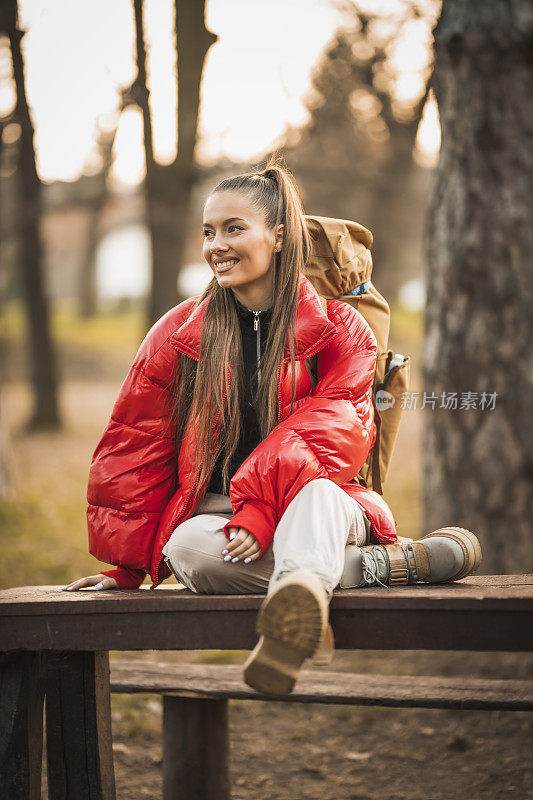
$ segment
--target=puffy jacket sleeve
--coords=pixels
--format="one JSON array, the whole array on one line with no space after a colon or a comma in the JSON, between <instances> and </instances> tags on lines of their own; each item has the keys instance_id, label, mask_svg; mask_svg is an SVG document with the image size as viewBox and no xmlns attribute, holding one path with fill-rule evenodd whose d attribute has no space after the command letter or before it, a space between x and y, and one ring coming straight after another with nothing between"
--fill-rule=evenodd
<instances>
[{"instance_id":1,"label":"puffy jacket sleeve","mask_svg":"<svg viewBox=\"0 0 533 800\"><path fill-rule=\"evenodd\" d=\"M102 570L98 573L111 577L115 579L117 583L117 588L122 589L139 588L143 582L146 575L146 570L135 570L122 567L118 567L111 570Z\"/></svg>"},{"instance_id":2,"label":"puffy jacket sleeve","mask_svg":"<svg viewBox=\"0 0 533 800\"><path fill-rule=\"evenodd\" d=\"M230 482L230 494L234 515L224 527L228 537L230 527L242 527L254 534L264 554L273 539L275 528L288 505L304 485L315 478L328 478L340 486L356 476L373 446L376 434L372 398L372 389L377 353L376 340L368 324L358 312L346 304L334 314L337 333L326 347L317 354L318 381L312 393L301 402L293 413L278 424L245 460Z\"/></svg>"},{"instance_id":3,"label":"puffy jacket sleeve","mask_svg":"<svg viewBox=\"0 0 533 800\"><path fill-rule=\"evenodd\" d=\"M179 355L170 342L170 337L186 316L184 312L191 301L185 301L162 317L148 332L120 389L108 423L94 452L90 466L87 495L87 520L90 553L102 562L117 565L117 569L102 572L116 580L119 588L135 588L140 586L149 570L153 543L160 517L175 489L176 475L176 453L165 402L169 391Z\"/></svg>"}]
</instances>

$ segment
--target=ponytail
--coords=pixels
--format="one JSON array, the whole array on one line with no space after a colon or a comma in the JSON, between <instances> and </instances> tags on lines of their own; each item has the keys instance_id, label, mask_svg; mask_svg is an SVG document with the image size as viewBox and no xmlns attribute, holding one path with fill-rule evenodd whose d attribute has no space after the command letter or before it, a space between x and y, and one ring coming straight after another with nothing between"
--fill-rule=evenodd
<instances>
[{"instance_id":1,"label":"ponytail","mask_svg":"<svg viewBox=\"0 0 533 800\"><path fill-rule=\"evenodd\" d=\"M229 483L229 464L240 437L242 422L241 401L244 390L242 348L237 310L233 292L220 286L214 276L197 302L209 298L202 334L202 354L199 362L183 357L174 377L173 390L174 404L171 415L176 425L176 447L179 454L181 442L191 420L197 419L195 466L201 483L210 473L219 452L224 451L222 475L225 492ZM273 299L271 318L261 371L261 379L254 404L263 440L279 422L278 395L278 371L284 356L288 332L292 379L291 414L295 395L295 358L294 323L300 280L311 252L310 239L305 221L302 203L293 177L277 158L271 157L263 170L249 172L223 179L213 190L212 194L224 191L245 194L256 208L263 212L266 227L277 232L279 224L283 226L282 250L274 252ZM216 452L203 452L203 443L210 440L216 412L220 415L219 445ZM231 372L232 379L228 390L228 366ZM224 403L224 387L227 391Z\"/></svg>"}]
</instances>

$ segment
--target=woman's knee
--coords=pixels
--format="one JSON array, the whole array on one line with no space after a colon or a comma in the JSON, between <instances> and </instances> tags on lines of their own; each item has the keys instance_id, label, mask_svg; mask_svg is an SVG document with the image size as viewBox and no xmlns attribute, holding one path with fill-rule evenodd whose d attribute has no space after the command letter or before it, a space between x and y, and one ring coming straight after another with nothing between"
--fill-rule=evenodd
<instances>
[{"instance_id":1,"label":"woman's knee","mask_svg":"<svg viewBox=\"0 0 533 800\"><path fill-rule=\"evenodd\" d=\"M212 593L222 574L221 570L224 564L221 552L227 540L217 520L202 520L198 517L192 517L176 528L163 550L164 555L169 559L169 564L177 579L193 591L201 593Z\"/></svg>"},{"instance_id":2,"label":"woman's knee","mask_svg":"<svg viewBox=\"0 0 533 800\"><path fill-rule=\"evenodd\" d=\"M225 573L223 571L224 563L221 555L215 556L197 549L175 544L169 551L170 565L177 579L193 592L210 594L223 593Z\"/></svg>"},{"instance_id":3,"label":"woman's knee","mask_svg":"<svg viewBox=\"0 0 533 800\"><path fill-rule=\"evenodd\" d=\"M261 560L250 564L234 564L225 562L222 551L228 542L222 528L226 520L199 516L191 518L176 529L163 549L163 553L168 559L167 563L177 579L193 592L205 594L225 594L258 593L266 591L273 568L273 555L271 547Z\"/></svg>"},{"instance_id":4,"label":"woman's knee","mask_svg":"<svg viewBox=\"0 0 533 800\"><path fill-rule=\"evenodd\" d=\"M213 515L200 515L190 518L178 526L173 532L163 550L165 554L169 555L175 551L180 553L189 551L198 553L200 558L202 554L209 555L220 555L227 541L223 528L226 521Z\"/></svg>"},{"instance_id":5,"label":"woman's knee","mask_svg":"<svg viewBox=\"0 0 533 800\"><path fill-rule=\"evenodd\" d=\"M331 487L336 485L329 479L325 478L315 478L310 481L300 490L298 494L321 493L331 491Z\"/></svg>"},{"instance_id":6,"label":"woman's knee","mask_svg":"<svg viewBox=\"0 0 533 800\"><path fill-rule=\"evenodd\" d=\"M341 497L346 494L343 489L328 478L315 478L310 481L300 490L298 494L317 494L321 495L326 494L330 495L335 494L339 495Z\"/></svg>"},{"instance_id":7,"label":"woman's knee","mask_svg":"<svg viewBox=\"0 0 533 800\"><path fill-rule=\"evenodd\" d=\"M303 486L294 499L298 498L300 502L311 503L315 502L320 503L324 501L331 502L338 502L344 505L349 501L349 497L343 489L328 478L315 478Z\"/></svg>"},{"instance_id":8,"label":"woman's knee","mask_svg":"<svg viewBox=\"0 0 533 800\"><path fill-rule=\"evenodd\" d=\"M274 562L271 547L263 559L252 564L233 564L224 561L221 551L214 554L176 544L171 549L167 563L177 579L193 592L203 594L235 594L258 593L266 592L273 570Z\"/></svg>"}]
</instances>

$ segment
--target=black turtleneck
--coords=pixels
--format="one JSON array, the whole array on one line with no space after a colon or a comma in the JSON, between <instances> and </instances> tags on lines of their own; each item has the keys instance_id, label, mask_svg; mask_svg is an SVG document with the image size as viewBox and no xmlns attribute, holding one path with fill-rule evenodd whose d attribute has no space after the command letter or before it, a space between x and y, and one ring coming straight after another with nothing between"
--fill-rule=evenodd
<instances>
[{"instance_id":1,"label":"black turtleneck","mask_svg":"<svg viewBox=\"0 0 533 800\"><path fill-rule=\"evenodd\" d=\"M234 295L241 334L244 368L244 381L246 389L242 414L242 428L239 442L231 460L229 474L230 480L243 462L261 441L261 436L258 420L252 402L258 387L258 381L252 387L252 376L257 366L257 346L259 340L260 344L261 364L263 360L263 356L271 318L272 308L255 313L239 302ZM221 476L222 458L220 454L214 468L207 491L222 494L222 480ZM254 323L257 315L257 322L258 331L254 330Z\"/></svg>"}]
</instances>

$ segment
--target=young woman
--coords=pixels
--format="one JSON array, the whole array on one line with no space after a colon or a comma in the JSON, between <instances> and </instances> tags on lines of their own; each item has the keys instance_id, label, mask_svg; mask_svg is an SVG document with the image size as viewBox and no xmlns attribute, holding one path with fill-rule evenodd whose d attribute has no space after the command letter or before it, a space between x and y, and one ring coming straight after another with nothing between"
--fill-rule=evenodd
<instances>
[{"instance_id":1,"label":"young woman","mask_svg":"<svg viewBox=\"0 0 533 800\"><path fill-rule=\"evenodd\" d=\"M272 162L264 170L231 177L218 184L204 204L203 254L214 275L204 292L172 308L149 331L122 386L111 417L92 459L88 492L88 518L90 553L118 567L72 582L65 591L95 585L97 589L137 588L150 571L153 589L172 573L191 591L206 593L267 593L257 620L260 640L244 667L246 682L267 694L290 693L303 662L332 637L327 617L333 588L452 580L470 573L479 565L480 551L476 536L460 528L441 529L412 544L399 544L393 515L380 495L359 485L355 479L374 443L376 433L373 414L372 388L376 359L376 339L360 313L342 301L328 300L325 308L304 271L311 250L299 195L288 171ZM317 354L317 382L314 388L303 360Z\"/></svg>"}]
</instances>

